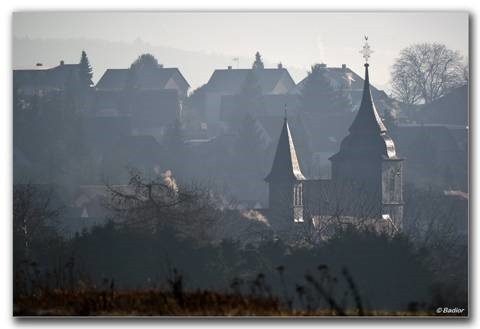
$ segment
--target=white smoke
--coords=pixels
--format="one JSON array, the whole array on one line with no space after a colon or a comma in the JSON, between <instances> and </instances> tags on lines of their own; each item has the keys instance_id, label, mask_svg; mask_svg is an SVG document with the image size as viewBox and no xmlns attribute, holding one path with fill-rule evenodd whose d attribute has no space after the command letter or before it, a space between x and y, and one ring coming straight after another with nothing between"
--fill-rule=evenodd
<instances>
[{"instance_id":1,"label":"white smoke","mask_svg":"<svg viewBox=\"0 0 480 329\"><path fill-rule=\"evenodd\" d=\"M174 192L177 193L178 191L178 186L175 179L174 178L171 170L166 170L165 172L161 174L161 176L163 179L163 183L168 187Z\"/></svg>"},{"instance_id":2,"label":"white smoke","mask_svg":"<svg viewBox=\"0 0 480 329\"><path fill-rule=\"evenodd\" d=\"M257 221L264 224L268 226L270 226L270 225L267 219L263 214L256 210L252 209L247 209L249 210L243 210L241 211L241 215L246 218L252 220Z\"/></svg>"}]
</instances>

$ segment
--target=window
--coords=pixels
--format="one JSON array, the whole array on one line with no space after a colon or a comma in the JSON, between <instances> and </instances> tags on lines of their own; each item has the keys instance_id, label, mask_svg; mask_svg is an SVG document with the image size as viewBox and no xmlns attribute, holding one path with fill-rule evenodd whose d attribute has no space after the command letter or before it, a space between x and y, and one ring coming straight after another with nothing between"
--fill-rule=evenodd
<instances>
[{"instance_id":1,"label":"window","mask_svg":"<svg viewBox=\"0 0 480 329\"><path fill-rule=\"evenodd\" d=\"M299 206L303 205L303 195L302 186L301 184L294 186L294 204L295 206Z\"/></svg>"},{"instance_id":2,"label":"window","mask_svg":"<svg viewBox=\"0 0 480 329\"><path fill-rule=\"evenodd\" d=\"M396 191L396 170L392 170L390 173L389 178L389 191L391 201L396 199L395 193Z\"/></svg>"}]
</instances>

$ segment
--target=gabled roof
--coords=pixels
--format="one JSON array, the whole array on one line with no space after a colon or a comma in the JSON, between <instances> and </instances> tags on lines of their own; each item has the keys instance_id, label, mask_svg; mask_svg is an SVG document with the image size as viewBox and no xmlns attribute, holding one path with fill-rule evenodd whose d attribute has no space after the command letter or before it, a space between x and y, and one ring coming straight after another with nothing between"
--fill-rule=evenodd
<instances>
[{"instance_id":1,"label":"gabled roof","mask_svg":"<svg viewBox=\"0 0 480 329\"><path fill-rule=\"evenodd\" d=\"M348 84L350 90L358 91L362 91L364 84L364 79L351 69L347 67L328 67L324 66L324 71L327 77L331 79L335 84L339 84L343 83ZM308 74L305 78L300 81L292 91L292 93L300 93L305 84L308 81L309 77ZM376 96L381 94L385 93L381 91L372 86L371 85L372 93Z\"/></svg>"},{"instance_id":2,"label":"gabled roof","mask_svg":"<svg viewBox=\"0 0 480 329\"><path fill-rule=\"evenodd\" d=\"M266 182L280 181L281 182L288 182L298 180L305 180L305 178L301 171L290 130L288 125L287 118L285 118L281 133L279 139L272 167L270 174L265 179Z\"/></svg>"},{"instance_id":3,"label":"gabled roof","mask_svg":"<svg viewBox=\"0 0 480 329\"><path fill-rule=\"evenodd\" d=\"M188 89L188 83L181 73L177 68L162 68L160 67L156 69L140 70L136 71L136 77L135 86L140 89L166 89L166 85L171 78L178 75ZM130 69L107 69L103 76L98 82L96 86L96 90L123 90L126 86L130 73Z\"/></svg>"},{"instance_id":4,"label":"gabled roof","mask_svg":"<svg viewBox=\"0 0 480 329\"><path fill-rule=\"evenodd\" d=\"M13 70L13 85L17 88L49 88L62 90L65 86L65 84L70 75L77 74L79 68L79 64L60 64L62 65L47 69L25 69Z\"/></svg>"},{"instance_id":5,"label":"gabled roof","mask_svg":"<svg viewBox=\"0 0 480 329\"><path fill-rule=\"evenodd\" d=\"M288 71L284 68L277 68L273 69L218 69L214 71L206 86L206 90L217 92L223 94L237 94L240 92L248 73L253 71L264 94L272 93L282 78L285 78L291 82L292 88L295 84Z\"/></svg>"}]
</instances>

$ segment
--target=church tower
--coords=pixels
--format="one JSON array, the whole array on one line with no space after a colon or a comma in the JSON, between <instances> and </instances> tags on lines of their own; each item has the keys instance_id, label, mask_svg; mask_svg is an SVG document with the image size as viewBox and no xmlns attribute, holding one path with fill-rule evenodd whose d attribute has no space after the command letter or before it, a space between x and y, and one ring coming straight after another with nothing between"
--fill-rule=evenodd
<instances>
[{"instance_id":1,"label":"church tower","mask_svg":"<svg viewBox=\"0 0 480 329\"><path fill-rule=\"evenodd\" d=\"M403 226L403 160L397 156L394 142L391 137L387 134L387 130L376 109L370 91L368 59L371 53L370 47L366 41L362 52L365 59L365 78L361 103L357 114L349 129L349 135L345 137L341 143L340 151L330 158L332 165L332 181L347 186L349 190L346 194L350 205L354 205L349 211L352 215L361 216L360 212L368 209L371 217L383 218L392 221L397 229L401 230Z\"/></svg>"},{"instance_id":2,"label":"church tower","mask_svg":"<svg viewBox=\"0 0 480 329\"><path fill-rule=\"evenodd\" d=\"M305 178L301 171L287 119L286 114L274 158L271 170L265 180L268 184L269 192L269 211L277 227L285 227L290 224L297 222L303 222L303 184Z\"/></svg>"}]
</instances>

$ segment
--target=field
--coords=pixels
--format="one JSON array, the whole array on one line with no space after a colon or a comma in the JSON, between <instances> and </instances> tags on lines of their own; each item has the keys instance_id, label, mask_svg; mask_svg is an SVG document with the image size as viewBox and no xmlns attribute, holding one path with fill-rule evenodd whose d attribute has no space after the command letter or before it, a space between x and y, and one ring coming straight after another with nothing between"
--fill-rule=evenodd
<instances>
[{"instance_id":1,"label":"field","mask_svg":"<svg viewBox=\"0 0 480 329\"><path fill-rule=\"evenodd\" d=\"M220 316L224 317L237 316L253 316L257 317L270 316L278 317L289 316L357 316L361 315L368 316L435 316L435 313L415 312L397 312L354 310L334 310L329 308L306 311L291 309L283 305L278 299L271 297L259 297L234 294L213 292L204 290L178 294L174 292L152 289L135 291L106 291L88 290L72 292L59 290L54 290L31 296L18 297L14 306L14 316Z\"/></svg>"}]
</instances>

